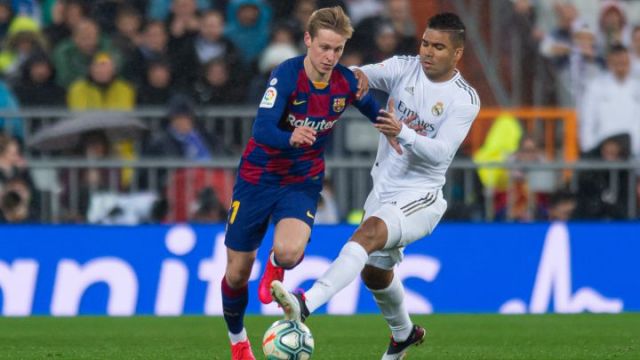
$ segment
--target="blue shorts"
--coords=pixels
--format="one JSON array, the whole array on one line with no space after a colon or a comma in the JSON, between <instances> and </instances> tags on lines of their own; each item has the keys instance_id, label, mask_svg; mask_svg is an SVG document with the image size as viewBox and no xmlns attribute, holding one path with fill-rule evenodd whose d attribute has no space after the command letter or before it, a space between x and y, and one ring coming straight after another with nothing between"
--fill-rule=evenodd
<instances>
[{"instance_id":1,"label":"blue shorts","mask_svg":"<svg viewBox=\"0 0 640 360\"><path fill-rule=\"evenodd\" d=\"M312 227L319 197L320 188L316 186L306 186L296 185L279 187L264 185L254 185L247 182L238 177L234 188L232 202L227 221L226 230L225 245L232 250L248 252L259 248L268 227L270 218L276 225L281 219L288 218L299 219Z\"/></svg>"}]
</instances>

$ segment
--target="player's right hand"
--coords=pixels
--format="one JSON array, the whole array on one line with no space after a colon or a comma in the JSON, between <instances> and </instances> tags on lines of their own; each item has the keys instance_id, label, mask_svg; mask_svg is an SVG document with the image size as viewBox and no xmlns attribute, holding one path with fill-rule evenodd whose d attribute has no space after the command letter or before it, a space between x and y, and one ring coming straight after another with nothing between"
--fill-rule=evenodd
<instances>
[{"instance_id":1,"label":"player's right hand","mask_svg":"<svg viewBox=\"0 0 640 360\"><path fill-rule=\"evenodd\" d=\"M289 140L290 144L294 147L299 147L308 145L312 145L316 140L316 136L317 132L310 127L304 127L299 127L295 128Z\"/></svg>"},{"instance_id":2,"label":"player's right hand","mask_svg":"<svg viewBox=\"0 0 640 360\"><path fill-rule=\"evenodd\" d=\"M358 90L356 94L356 99L359 100L363 98L367 93L369 89L369 83L368 78L361 69L354 69L353 71L356 78L358 82L357 88Z\"/></svg>"}]
</instances>

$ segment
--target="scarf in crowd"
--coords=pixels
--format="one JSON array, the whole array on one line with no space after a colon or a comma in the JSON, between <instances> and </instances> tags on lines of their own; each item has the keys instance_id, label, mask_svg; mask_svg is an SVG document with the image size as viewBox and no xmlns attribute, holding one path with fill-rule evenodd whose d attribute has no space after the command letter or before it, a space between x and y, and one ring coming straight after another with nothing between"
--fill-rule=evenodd
<instances>
[{"instance_id":1,"label":"scarf in crowd","mask_svg":"<svg viewBox=\"0 0 640 360\"><path fill-rule=\"evenodd\" d=\"M170 132L173 137L180 142L183 150L183 153L186 159L195 160L207 160L211 158L211 155L208 149L201 136L197 132L193 130L188 133L184 134L178 133L174 129L170 129Z\"/></svg>"}]
</instances>

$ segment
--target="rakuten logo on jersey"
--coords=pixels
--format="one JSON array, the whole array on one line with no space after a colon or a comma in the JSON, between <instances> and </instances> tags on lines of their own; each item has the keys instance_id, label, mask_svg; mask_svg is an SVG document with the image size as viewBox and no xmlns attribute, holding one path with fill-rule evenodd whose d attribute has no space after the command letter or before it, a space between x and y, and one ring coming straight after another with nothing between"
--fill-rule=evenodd
<instances>
[{"instance_id":1,"label":"rakuten logo on jersey","mask_svg":"<svg viewBox=\"0 0 640 360\"><path fill-rule=\"evenodd\" d=\"M307 117L304 119L296 119L295 116L290 114L288 117L288 123L294 128L306 126L312 128L317 131L322 131L331 129L335 125L336 120L330 121L323 119L319 121L312 120Z\"/></svg>"}]
</instances>

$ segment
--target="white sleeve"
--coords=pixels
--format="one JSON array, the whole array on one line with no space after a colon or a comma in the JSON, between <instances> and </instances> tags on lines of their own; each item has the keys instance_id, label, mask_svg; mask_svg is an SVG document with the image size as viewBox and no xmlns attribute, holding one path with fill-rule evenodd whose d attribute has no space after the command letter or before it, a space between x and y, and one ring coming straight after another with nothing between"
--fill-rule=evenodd
<instances>
[{"instance_id":1,"label":"white sleeve","mask_svg":"<svg viewBox=\"0 0 640 360\"><path fill-rule=\"evenodd\" d=\"M398 57L392 57L380 63L367 65L357 68L365 73L369 81L369 86L374 89L383 91L387 93L390 93L396 82L402 74L402 60L398 59Z\"/></svg>"},{"instance_id":2,"label":"white sleeve","mask_svg":"<svg viewBox=\"0 0 640 360\"><path fill-rule=\"evenodd\" d=\"M586 152L592 149L596 146L597 120L597 104L599 103L598 88L597 84L602 84L598 81L592 81L588 86L583 99L580 110L578 108L579 122L579 139L580 147L583 152Z\"/></svg>"},{"instance_id":3,"label":"white sleeve","mask_svg":"<svg viewBox=\"0 0 640 360\"><path fill-rule=\"evenodd\" d=\"M449 161L454 155L460 145L465 138L471 126L479 111L479 107L475 105L465 104L456 107L442 125L434 138L418 135L414 130L403 124L401 131L397 137L399 143L422 159L433 165L437 165L443 162Z\"/></svg>"}]
</instances>

